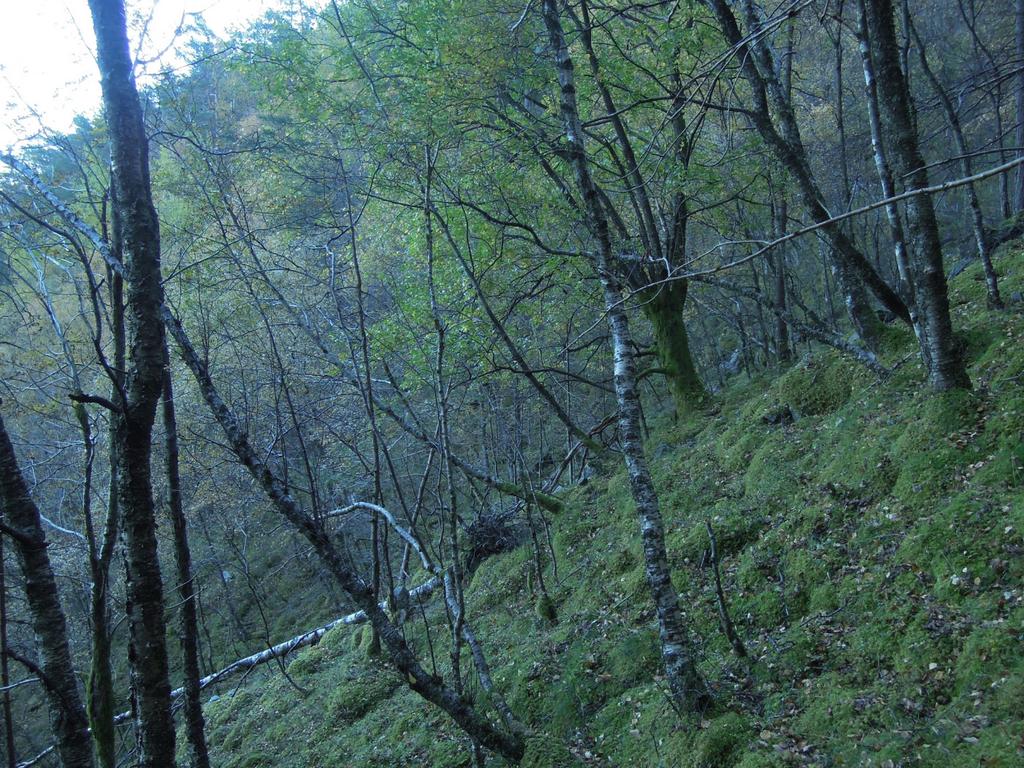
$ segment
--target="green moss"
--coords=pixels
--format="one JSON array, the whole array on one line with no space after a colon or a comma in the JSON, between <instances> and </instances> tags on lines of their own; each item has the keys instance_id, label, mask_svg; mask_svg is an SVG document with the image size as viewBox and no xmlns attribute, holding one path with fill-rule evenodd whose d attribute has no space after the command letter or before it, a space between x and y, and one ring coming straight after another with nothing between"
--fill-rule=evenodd
<instances>
[{"instance_id":1,"label":"green moss","mask_svg":"<svg viewBox=\"0 0 1024 768\"><path fill-rule=\"evenodd\" d=\"M899 465L899 474L893 488L894 495L905 501L920 500L923 496L934 497L946 491L954 483L956 466L971 462L976 454L972 439L977 427L979 401L970 393L962 390L927 396L917 405L902 434L894 441L892 455Z\"/></svg>"},{"instance_id":2,"label":"green moss","mask_svg":"<svg viewBox=\"0 0 1024 768\"><path fill-rule=\"evenodd\" d=\"M564 512L552 522L558 570L544 573L560 622L537 619L547 612L527 583L533 560L529 546L484 561L465 590L469 616L491 664L495 685L536 736L528 740L525 766L573 766L586 749L603 765L770 768L794 765L1018 766L1021 762L1020 732L1024 731L1024 602L1024 387L1024 316L984 308L984 286L967 274L954 282L955 323L964 331L976 393L930 394L920 365L910 359L881 381L831 352L820 352L779 376L768 374L730 386L715 397L719 412L683 413L677 421L650 408L652 474L661 496L672 574L704 674L715 689L716 709L702 725L677 715L668 703L632 497L619 456L602 457L589 483L563 493ZM288 671L309 692L302 697L271 667L254 673L235 697L226 696L207 708L213 763L227 766L272 755L274 768L340 765L461 768L472 764L467 739L448 718L406 689L383 664L365 666L366 628L341 628L295 658ZM711 573L697 567L708 544L703 522L710 517L718 540L722 577L733 618L755 661L739 664L719 630ZM447 623L437 600L424 605L432 629L429 646L420 619L405 626L411 646L449 680ZM892 365L914 351L915 342L904 329L890 327L882 338L882 358ZM1000 256L1006 291L1024 290L1024 257L1018 249ZM466 693L495 722L496 712L466 662ZM762 415L786 404L802 417L785 426L764 424Z\"/></svg>"},{"instance_id":3,"label":"green moss","mask_svg":"<svg viewBox=\"0 0 1024 768\"><path fill-rule=\"evenodd\" d=\"M638 560L637 556L628 548L623 548L618 550L609 563L609 572L614 575L621 575L633 569L637 565Z\"/></svg>"},{"instance_id":4,"label":"green moss","mask_svg":"<svg viewBox=\"0 0 1024 768\"><path fill-rule=\"evenodd\" d=\"M623 639L613 645L609 651L605 660L604 669L628 687L652 680L661 663L660 645L656 634L652 631L646 632L628 632Z\"/></svg>"},{"instance_id":5,"label":"green moss","mask_svg":"<svg viewBox=\"0 0 1024 768\"><path fill-rule=\"evenodd\" d=\"M325 660L325 655L322 649L315 646L299 652L295 659L287 667L289 674L300 676L310 676L316 674L321 667Z\"/></svg>"},{"instance_id":6,"label":"green moss","mask_svg":"<svg viewBox=\"0 0 1024 768\"><path fill-rule=\"evenodd\" d=\"M541 595L538 599L535 605L535 610L536 614L541 620L551 624L557 623L558 618L555 606L549 596L545 595Z\"/></svg>"},{"instance_id":7,"label":"green moss","mask_svg":"<svg viewBox=\"0 0 1024 768\"><path fill-rule=\"evenodd\" d=\"M748 460L744 477L744 485L747 495L761 500L762 504L776 502L789 496L800 486L799 478L803 470L804 459L808 458L807 447L802 440L779 430L768 432Z\"/></svg>"},{"instance_id":8,"label":"green moss","mask_svg":"<svg viewBox=\"0 0 1024 768\"><path fill-rule=\"evenodd\" d=\"M365 671L351 671L328 696L327 707L329 716L345 722L355 721L364 715L380 702L389 697L399 684L399 680L390 672L384 670L371 668Z\"/></svg>"},{"instance_id":9,"label":"green moss","mask_svg":"<svg viewBox=\"0 0 1024 768\"><path fill-rule=\"evenodd\" d=\"M753 738L753 730L748 720L739 714L731 713L713 719L704 731L698 736L692 764L696 768L729 768L736 764L745 746Z\"/></svg>"},{"instance_id":10,"label":"green moss","mask_svg":"<svg viewBox=\"0 0 1024 768\"><path fill-rule=\"evenodd\" d=\"M525 756L520 763L521 768L576 768L583 765L580 761L575 758L563 742L548 736L543 736L527 739Z\"/></svg>"},{"instance_id":11,"label":"green moss","mask_svg":"<svg viewBox=\"0 0 1024 768\"><path fill-rule=\"evenodd\" d=\"M851 372L849 365L832 353L804 360L776 381L775 390L780 402L786 404L797 417L810 416L818 416L835 411L847 401L851 393Z\"/></svg>"},{"instance_id":12,"label":"green moss","mask_svg":"<svg viewBox=\"0 0 1024 768\"><path fill-rule=\"evenodd\" d=\"M468 742L463 739L431 739L427 751L428 759L427 764L433 768L468 768L472 763L471 751Z\"/></svg>"},{"instance_id":13,"label":"green moss","mask_svg":"<svg viewBox=\"0 0 1024 768\"><path fill-rule=\"evenodd\" d=\"M735 768L786 768L787 764L783 757L777 753L769 751L764 748L752 748L740 756L739 761L735 763Z\"/></svg>"},{"instance_id":14,"label":"green moss","mask_svg":"<svg viewBox=\"0 0 1024 768\"><path fill-rule=\"evenodd\" d=\"M367 625L361 625L351 632L350 638L350 642L352 649L358 651L362 649L364 645L369 643L372 631Z\"/></svg>"},{"instance_id":15,"label":"green moss","mask_svg":"<svg viewBox=\"0 0 1024 768\"><path fill-rule=\"evenodd\" d=\"M274 758L270 755L260 752L254 752L243 755L227 764L224 768L271 768L276 765Z\"/></svg>"},{"instance_id":16,"label":"green moss","mask_svg":"<svg viewBox=\"0 0 1024 768\"><path fill-rule=\"evenodd\" d=\"M548 728L553 734L568 736L571 732L584 723L586 706L589 695L589 685L575 674L568 679L552 685L549 689L544 704L544 710Z\"/></svg>"},{"instance_id":17,"label":"green moss","mask_svg":"<svg viewBox=\"0 0 1024 768\"><path fill-rule=\"evenodd\" d=\"M747 546L756 540L769 523L765 516L745 507L741 508L729 505L709 517L717 544L717 550L720 559L728 558L740 552ZM710 544L705 525L701 521L693 521L688 525L679 527L667 537L674 561L687 560L693 563L699 563Z\"/></svg>"}]
</instances>

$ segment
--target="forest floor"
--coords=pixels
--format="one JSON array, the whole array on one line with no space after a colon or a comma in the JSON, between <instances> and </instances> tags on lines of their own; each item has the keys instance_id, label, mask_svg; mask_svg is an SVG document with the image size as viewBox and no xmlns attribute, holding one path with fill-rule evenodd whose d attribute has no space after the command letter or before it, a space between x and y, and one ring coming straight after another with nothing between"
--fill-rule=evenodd
<instances>
[{"instance_id":1,"label":"forest floor","mask_svg":"<svg viewBox=\"0 0 1024 768\"><path fill-rule=\"evenodd\" d=\"M628 482L616 456L605 457L590 483L567 492L565 512L549 521L558 568L545 574L557 621L551 621L535 590L529 543L483 563L468 586L468 613L490 659L495 681L518 716L536 731L523 765L724 768L766 766L1024 766L1024 301L1024 256L1019 245L1004 249L995 261L1010 311L989 311L979 264L952 281L953 314L964 341L975 391L935 395L926 392L909 333L890 328L883 355L887 366L903 362L886 381L824 349L789 368L733 384L715 396L709 410L680 419L652 418L648 450L664 510L672 570L699 650L700 668L714 690L716 705L700 722L678 718L667 703ZM341 627L287 663L292 685L272 664L207 707L213 760L226 768L304 766L469 766L468 744L443 714L420 701L384 663L366 656L367 628ZM705 521L715 529L728 607L751 658L737 658L719 628ZM439 666L448 666L443 631L431 637ZM426 637L409 622L410 637L428 659Z\"/></svg>"}]
</instances>

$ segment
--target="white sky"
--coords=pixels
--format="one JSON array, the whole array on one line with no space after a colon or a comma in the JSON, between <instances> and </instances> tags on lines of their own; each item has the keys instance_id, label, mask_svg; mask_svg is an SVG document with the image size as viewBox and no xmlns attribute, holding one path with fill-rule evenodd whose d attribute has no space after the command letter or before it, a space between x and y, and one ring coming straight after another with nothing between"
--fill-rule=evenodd
<instances>
[{"instance_id":1,"label":"white sky","mask_svg":"<svg viewBox=\"0 0 1024 768\"><path fill-rule=\"evenodd\" d=\"M94 40L87 0L0 0L0 148L6 148L39 134L42 128L63 132L69 129L76 114L95 115L100 105L99 80L94 58ZM181 62L174 52L175 32L184 14L200 13L214 33L223 36L261 16L267 9L284 5L283 0L128 0L129 20L150 17L146 40L141 49L141 61L159 57L159 61L145 66L151 71ZM136 42L140 35L138 26L131 34Z\"/></svg>"}]
</instances>

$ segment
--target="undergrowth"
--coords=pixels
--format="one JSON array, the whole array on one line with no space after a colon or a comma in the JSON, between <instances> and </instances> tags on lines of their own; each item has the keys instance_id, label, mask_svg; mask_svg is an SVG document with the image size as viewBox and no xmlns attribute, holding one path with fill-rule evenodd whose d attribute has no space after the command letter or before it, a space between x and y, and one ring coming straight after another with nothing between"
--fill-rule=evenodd
<instances>
[{"instance_id":1,"label":"undergrowth","mask_svg":"<svg viewBox=\"0 0 1024 768\"><path fill-rule=\"evenodd\" d=\"M979 265L954 280L951 299L976 389L942 395L927 393L910 334L889 328L882 358L896 371L884 381L832 352L818 350L786 371L735 384L718 395L712 410L653 425L648 448L662 502L673 574L716 704L700 723L680 718L671 710L660 675L657 639L626 476L611 456L588 484L565 493L566 511L552 521L558 569L545 574L552 612L539 616L527 547L489 559L477 569L467 590L469 614L489 656L496 684L532 732L524 765L539 768L585 765L714 768L769 766L1018 766L1024 764L1024 378L1023 256L1014 248L997 259L1004 295L1018 297L1007 312L987 310ZM442 713L419 700L380 659L367 657L362 630L343 626L289 662L287 678L271 665L207 705L214 764L231 768L281 766L470 766L469 745ZM718 628L704 523L714 526L731 614L752 658L738 660ZM443 631L430 638L441 672L448 658ZM410 622L409 639L426 656L426 637ZM486 695L469 679L467 693L486 708Z\"/></svg>"}]
</instances>

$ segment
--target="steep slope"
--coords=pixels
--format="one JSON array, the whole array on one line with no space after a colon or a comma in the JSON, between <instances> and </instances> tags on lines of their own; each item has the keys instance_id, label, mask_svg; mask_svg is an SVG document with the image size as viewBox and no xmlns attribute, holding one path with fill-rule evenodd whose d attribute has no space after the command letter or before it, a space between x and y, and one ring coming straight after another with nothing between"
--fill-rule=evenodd
<instances>
[{"instance_id":1,"label":"steep slope","mask_svg":"<svg viewBox=\"0 0 1024 768\"><path fill-rule=\"evenodd\" d=\"M898 370L884 381L828 351L817 351L783 374L734 385L719 395L713 410L685 421L652 425L649 448L667 519L674 577L700 641L702 669L715 689L717 707L701 723L681 722L671 710L658 675L658 652L626 477L610 456L589 483L568 493L566 511L551 523L558 568L546 576L558 622L533 590L528 546L485 562L472 578L469 611L492 662L495 681L517 714L536 731L524 765L685 766L704 768L804 765L1012 766L1024 764L1024 375L1024 255L1016 245L997 257L1004 295L1015 299L1007 313L987 310L980 264L953 281L954 317L963 334L976 392L935 396L925 391L908 334L891 328L884 359ZM366 630L342 627L287 664L288 679L270 665L207 706L214 764L233 768L273 766L470 766L468 745L441 713L426 706L365 651ZM751 658L737 658L719 627L705 521L714 527L729 610ZM448 663L442 631L429 638L439 665ZM408 632L428 650L422 629L410 621Z\"/></svg>"}]
</instances>

